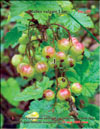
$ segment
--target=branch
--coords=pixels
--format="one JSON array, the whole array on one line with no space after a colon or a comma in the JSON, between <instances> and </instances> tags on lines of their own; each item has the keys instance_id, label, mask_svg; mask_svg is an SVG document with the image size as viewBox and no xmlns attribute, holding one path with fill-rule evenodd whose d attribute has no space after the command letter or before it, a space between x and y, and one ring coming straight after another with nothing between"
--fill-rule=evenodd
<instances>
[{"instance_id":1,"label":"branch","mask_svg":"<svg viewBox=\"0 0 100 129\"><path fill-rule=\"evenodd\" d=\"M70 115L73 116L74 120L76 121L80 121L80 123L77 123L80 128L83 128L83 123L82 125L80 118L79 120L78 115L76 107L73 102L72 99L68 99L67 101L69 102L70 110Z\"/></svg>"},{"instance_id":2,"label":"branch","mask_svg":"<svg viewBox=\"0 0 100 129\"><path fill-rule=\"evenodd\" d=\"M56 25L60 27L61 27L67 31L69 38L70 41L72 41L71 35L68 29L65 27L59 24L54 24L56 23L52 24L49 25Z\"/></svg>"}]
</instances>

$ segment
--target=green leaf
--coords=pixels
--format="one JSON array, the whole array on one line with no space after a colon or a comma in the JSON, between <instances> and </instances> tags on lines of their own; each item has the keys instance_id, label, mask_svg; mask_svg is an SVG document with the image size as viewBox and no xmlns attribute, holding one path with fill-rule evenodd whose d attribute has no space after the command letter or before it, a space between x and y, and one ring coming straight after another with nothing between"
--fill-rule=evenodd
<instances>
[{"instance_id":1,"label":"green leaf","mask_svg":"<svg viewBox=\"0 0 100 129\"><path fill-rule=\"evenodd\" d=\"M83 108L82 110L86 112L97 119L98 121L99 119L99 117L100 107L97 106L93 104L89 104L89 105Z\"/></svg>"},{"instance_id":2,"label":"green leaf","mask_svg":"<svg viewBox=\"0 0 100 129\"><path fill-rule=\"evenodd\" d=\"M49 110L52 110L54 102L52 101L41 100L41 101L36 100L36 101L31 102L31 104L29 108L31 108L26 112L25 112L22 118L22 121L20 125L20 128L34 128L32 127L37 128L45 128L56 127L56 123L55 122L52 126L52 124L44 123L42 122L48 122L53 120L49 119L43 119L45 118L57 116L54 114L56 113ZM32 113L33 112L37 112L39 114L39 118L42 118L37 120L38 124L31 121L32 120L26 119L25 120L26 116L27 115L28 115Z\"/></svg>"},{"instance_id":3,"label":"green leaf","mask_svg":"<svg viewBox=\"0 0 100 129\"><path fill-rule=\"evenodd\" d=\"M19 85L23 87L23 86L27 85L29 80L26 80L21 77L17 77L16 80L17 81Z\"/></svg>"},{"instance_id":4,"label":"green leaf","mask_svg":"<svg viewBox=\"0 0 100 129\"><path fill-rule=\"evenodd\" d=\"M92 50L90 60L91 62L94 61L92 62L96 61L94 62L99 61L99 58L100 46L93 51Z\"/></svg>"},{"instance_id":5,"label":"green leaf","mask_svg":"<svg viewBox=\"0 0 100 129\"><path fill-rule=\"evenodd\" d=\"M6 81L7 80L1 80L1 94L5 97L3 98L7 99L8 102L14 106L18 106L19 102L16 102L14 99L15 95L16 97L17 95L20 91L20 88L17 82L14 78L10 78Z\"/></svg>"},{"instance_id":6,"label":"green leaf","mask_svg":"<svg viewBox=\"0 0 100 129\"><path fill-rule=\"evenodd\" d=\"M83 90L82 88L82 95L90 97L94 95L96 88L97 90L98 84L96 83L97 84L93 83L84 83L82 86Z\"/></svg>"},{"instance_id":7,"label":"green leaf","mask_svg":"<svg viewBox=\"0 0 100 129\"><path fill-rule=\"evenodd\" d=\"M60 10L60 8L56 1L33 1L27 0L29 1L22 1L24 2L20 1L11 1L12 7L11 5L10 11L12 16L18 16L19 14L28 10L32 10L34 14L34 11L52 11L56 10L54 11Z\"/></svg>"},{"instance_id":8,"label":"green leaf","mask_svg":"<svg viewBox=\"0 0 100 129\"><path fill-rule=\"evenodd\" d=\"M49 78L51 78L55 77L55 73L53 69L49 69L47 73L46 73Z\"/></svg>"},{"instance_id":9,"label":"green leaf","mask_svg":"<svg viewBox=\"0 0 100 129\"><path fill-rule=\"evenodd\" d=\"M42 100L41 101L37 100L36 101L32 101L29 107L31 111L32 110L35 110L37 112L42 112L44 110L51 110L54 103L54 101L50 101Z\"/></svg>"},{"instance_id":10,"label":"green leaf","mask_svg":"<svg viewBox=\"0 0 100 129\"><path fill-rule=\"evenodd\" d=\"M48 79L50 78L46 77L43 77L43 81L39 82L37 82L38 87L39 86L44 90L51 87L53 83L54 82Z\"/></svg>"},{"instance_id":11,"label":"green leaf","mask_svg":"<svg viewBox=\"0 0 100 129\"><path fill-rule=\"evenodd\" d=\"M40 14L34 13L34 18L38 20L40 24L46 24L47 21L50 15L51 14L44 13L40 13L42 14L38 13Z\"/></svg>"},{"instance_id":12,"label":"green leaf","mask_svg":"<svg viewBox=\"0 0 100 129\"><path fill-rule=\"evenodd\" d=\"M76 20L77 18L77 22L78 20L84 27L93 28L94 26L92 21L90 17L88 16L86 15L88 14L81 13L74 11L73 10L70 14L71 15L69 15L68 15L62 17L63 20L59 22L62 23L72 32L76 32L80 29L80 25L71 17L69 16L72 15L70 16L73 16ZM62 18L59 19L60 21L61 19Z\"/></svg>"},{"instance_id":13,"label":"green leaf","mask_svg":"<svg viewBox=\"0 0 100 129\"><path fill-rule=\"evenodd\" d=\"M73 7L72 3L69 1L57 1L58 4L62 7L63 11L71 11Z\"/></svg>"},{"instance_id":14,"label":"green leaf","mask_svg":"<svg viewBox=\"0 0 100 129\"><path fill-rule=\"evenodd\" d=\"M79 75L78 74L74 69L71 69L67 71L66 74L66 75L71 82L80 82L80 80L81 80Z\"/></svg>"},{"instance_id":15,"label":"green leaf","mask_svg":"<svg viewBox=\"0 0 100 129\"><path fill-rule=\"evenodd\" d=\"M89 50L85 48L85 50L84 55L88 58L91 56L91 52Z\"/></svg>"},{"instance_id":16,"label":"green leaf","mask_svg":"<svg viewBox=\"0 0 100 129\"><path fill-rule=\"evenodd\" d=\"M54 101L38 100L31 102L31 104L28 111L24 113L23 118L22 116L22 121L20 125L20 128L42 128L40 127L45 128L56 128L59 123L59 121L61 125L61 120L58 119L60 118L67 117L69 113L68 108L69 108L67 103L66 102L56 103L58 104L56 108L55 106L55 109L53 113L52 110L54 105ZM31 121L33 120L25 119L26 117L26 115L28 115L32 113L33 112L37 112L39 115L38 121L37 119L38 124L33 122ZM54 118L57 120L55 121L52 119L49 118ZM47 123L49 122L55 122L53 123Z\"/></svg>"},{"instance_id":17,"label":"green leaf","mask_svg":"<svg viewBox=\"0 0 100 129\"><path fill-rule=\"evenodd\" d=\"M78 112L78 117L82 120L80 121L84 121L88 122L88 124L84 124L84 128L85 126L87 128L88 126L88 128L93 127L94 127L95 123L95 117L94 117L87 113L81 110L79 111Z\"/></svg>"},{"instance_id":18,"label":"green leaf","mask_svg":"<svg viewBox=\"0 0 100 129\"><path fill-rule=\"evenodd\" d=\"M11 3L11 9L10 7L11 16L17 16L22 12L32 9L32 6L34 9L34 5L33 1L22 1L24 2L20 1L10 1Z\"/></svg>"},{"instance_id":19,"label":"green leaf","mask_svg":"<svg viewBox=\"0 0 100 129\"><path fill-rule=\"evenodd\" d=\"M0 114L0 128L2 128L4 122L4 118L2 114Z\"/></svg>"},{"instance_id":20,"label":"green leaf","mask_svg":"<svg viewBox=\"0 0 100 129\"><path fill-rule=\"evenodd\" d=\"M87 30L87 33L99 43L100 43L99 41L89 30L78 21L75 17L70 14L68 14L71 18L75 20L86 32Z\"/></svg>"},{"instance_id":21,"label":"green leaf","mask_svg":"<svg viewBox=\"0 0 100 129\"><path fill-rule=\"evenodd\" d=\"M77 72L81 79L82 82L84 76L86 75L86 71L88 70L89 66L89 62L87 58L85 57L84 56L82 63L83 64L77 64L75 67L76 72Z\"/></svg>"},{"instance_id":22,"label":"green leaf","mask_svg":"<svg viewBox=\"0 0 100 129\"><path fill-rule=\"evenodd\" d=\"M92 63L89 68L89 71L87 71L87 75L86 73L83 79L83 83L89 83L87 82L94 83L99 83L99 71L100 73L99 65L99 61L96 61L92 62Z\"/></svg>"},{"instance_id":23,"label":"green leaf","mask_svg":"<svg viewBox=\"0 0 100 129\"><path fill-rule=\"evenodd\" d=\"M8 46L11 45L17 42L20 37L21 37L22 33L20 30L19 32L17 27L16 27L12 29L11 30L11 31L6 34L5 38L5 42L4 47L6 48L10 47Z\"/></svg>"},{"instance_id":24,"label":"green leaf","mask_svg":"<svg viewBox=\"0 0 100 129\"><path fill-rule=\"evenodd\" d=\"M30 86L26 88L14 98L16 99L14 100L19 101L28 101L29 100L41 98L43 94L43 89L40 87L35 88L35 86L33 85L31 86Z\"/></svg>"}]
</instances>

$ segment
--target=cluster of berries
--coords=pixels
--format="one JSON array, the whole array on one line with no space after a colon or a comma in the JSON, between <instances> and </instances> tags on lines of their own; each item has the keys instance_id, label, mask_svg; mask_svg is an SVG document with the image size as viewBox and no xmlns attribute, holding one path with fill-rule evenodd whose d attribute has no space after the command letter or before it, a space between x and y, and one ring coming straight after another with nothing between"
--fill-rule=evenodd
<instances>
[{"instance_id":1,"label":"cluster of berries","mask_svg":"<svg viewBox=\"0 0 100 129\"><path fill-rule=\"evenodd\" d=\"M27 55L25 55L25 52L27 48L28 38L27 34L23 34L21 38L19 40L20 46L19 44L18 50L20 54L17 54L12 57L12 64L17 67L17 71L22 77L31 78L39 78L39 75L41 75L45 73L51 68L57 68L68 69L72 67L74 67L77 62L81 62L83 57L84 51L84 45L77 40L78 39L74 37L73 36L71 41L68 40L70 39L66 39L64 38L60 40L58 40L57 47L57 52L55 47L50 46L46 46L42 49L43 48L37 48L41 50L36 55L35 51L29 50L30 52L30 56L34 56L34 62L35 63L31 64L29 59ZM69 98L71 95L70 90L66 88L68 84L68 83L67 79L63 77L59 77L58 80L59 88L62 88L58 91L57 95L60 100L64 100ZM71 91L76 94L76 93L80 93L82 89L81 85L78 83L76 83L72 85ZM55 95L54 95L53 91L49 90L45 90L47 91L44 91L44 96L46 96L47 100L51 100L52 97L53 99ZM31 37L31 39L34 39L34 37ZM49 99L48 96L51 96ZM35 75L39 74L38 75L38 76ZM62 96L64 97L61 97Z\"/></svg>"}]
</instances>

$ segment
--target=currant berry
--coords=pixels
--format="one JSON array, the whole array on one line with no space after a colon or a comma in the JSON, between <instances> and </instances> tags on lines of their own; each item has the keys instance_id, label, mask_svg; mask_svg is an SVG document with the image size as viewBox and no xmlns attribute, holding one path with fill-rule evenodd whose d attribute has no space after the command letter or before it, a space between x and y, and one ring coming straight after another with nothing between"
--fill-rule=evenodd
<instances>
[{"instance_id":1,"label":"currant berry","mask_svg":"<svg viewBox=\"0 0 100 129\"><path fill-rule=\"evenodd\" d=\"M42 60L41 59L41 55L35 55L35 59L38 61Z\"/></svg>"},{"instance_id":2,"label":"currant berry","mask_svg":"<svg viewBox=\"0 0 100 129\"><path fill-rule=\"evenodd\" d=\"M77 57L77 56L82 54L84 51L84 45L80 43L77 43L73 45L70 50L70 55L74 56L72 57Z\"/></svg>"},{"instance_id":3,"label":"currant berry","mask_svg":"<svg viewBox=\"0 0 100 129\"><path fill-rule=\"evenodd\" d=\"M69 49L71 46L71 44L68 39L62 38L64 39L58 40L58 46L59 50L64 51L70 50Z\"/></svg>"},{"instance_id":4,"label":"currant berry","mask_svg":"<svg viewBox=\"0 0 100 129\"><path fill-rule=\"evenodd\" d=\"M70 98L71 97L71 93L70 92L67 88L62 88L64 89L60 89L57 94L57 98L60 100L66 100Z\"/></svg>"},{"instance_id":5,"label":"currant berry","mask_svg":"<svg viewBox=\"0 0 100 129\"><path fill-rule=\"evenodd\" d=\"M40 73L44 73L44 72L48 71L48 67L47 63L43 62L39 62L37 63L36 63L35 67L36 71Z\"/></svg>"},{"instance_id":6,"label":"currant berry","mask_svg":"<svg viewBox=\"0 0 100 129\"><path fill-rule=\"evenodd\" d=\"M22 44L27 44L29 40L28 41L28 37L26 33L25 35L23 32L22 37L19 38L19 43Z\"/></svg>"},{"instance_id":7,"label":"currant berry","mask_svg":"<svg viewBox=\"0 0 100 129\"><path fill-rule=\"evenodd\" d=\"M20 74L22 77L29 77L27 78L32 77L33 77L34 73L35 73L35 69L30 65L25 63L22 63L17 66L17 70Z\"/></svg>"},{"instance_id":8,"label":"currant berry","mask_svg":"<svg viewBox=\"0 0 100 129\"><path fill-rule=\"evenodd\" d=\"M50 68L54 68L54 67L57 63L56 59L54 58L53 58L49 60L48 63L48 64Z\"/></svg>"},{"instance_id":9,"label":"currant berry","mask_svg":"<svg viewBox=\"0 0 100 129\"><path fill-rule=\"evenodd\" d=\"M23 63L25 63L29 64L30 61L29 60L27 56L25 56L27 55L23 56Z\"/></svg>"},{"instance_id":10,"label":"currant berry","mask_svg":"<svg viewBox=\"0 0 100 129\"><path fill-rule=\"evenodd\" d=\"M56 59L62 62L65 60L66 56L64 52L57 52L56 55Z\"/></svg>"},{"instance_id":11,"label":"currant berry","mask_svg":"<svg viewBox=\"0 0 100 129\"><path fill-rule=\"evenodd\" d=\"M11 62L14 66L16 66L21 63L23 59L22 55L18 54L17 54L13 56Z\"/></svg>"},{"instance_id":12,"label":"currant berry","mask_svg":"<svg viewBox=\"0 0 100 129\"><path fill-rule=\"evenodd\" d=\"M49 89L48 89L44 91L43 96L45 99L49 101L50 100L54 99L55 95L53 91Z\"/></svg>"},{"instance_id":13,"label":"currant berry","mask_svg":"<svg viewBox=\"0 0 100 129\"><path fill-rule=\"evenodd\" d=\"M75 103L75 99L72 95L71 98L73 102L74 103Z\"/></svg>"},{"instance_id":14,"label":"currant berry","mask_svg":"<svg viewBox=\"0 0 100 129\"><path fill-rule=\"evenodd\" d=\"M59 77L58 80L58 85L60 88L64 88L68 85L68 81L67 80L65 77Z\"/></svg>"},{"instance_id":15,"label":"currant berry","mask_svg":"<svg viewBox=\"0 0 100 129\"><path fill-rule=\"evenodd\" d=\"M82 86L78 83L74 83L73 85L72 83L71 90L75 95L79 95L82 91Z\"/></svg>"},{"instance_id":16,"label":"currant berry","mask_svg":"<svg viewBox=\"0 0 100 129\"><path fill-rule=\"evenodd\" d=\"M73 58L69 55L68 55L64 62L65 66L68 67L73 67L75 65L75 61L74 58Z\"/></svg>"},{"instance_id":17,"label":"currant berry","mask_svg":"<svg viewBox=\"0 0 100 129\"><path fill-rule=\"evenodd\" d=\"M42 52L43 56L46 56L44 57L49 58L54 57L55 53L55 49L54 48L50 46L47 46L43 48Z\"/></svg>"},{"instance_id":18,"label":"currant berry","mask_svg":"<svg viewBox=\"0 0 100 129\"><path fill-rule=\"evenodd\" d=\"M20 54L24 54L25 53L26 45L22 44L20 44L18 48L18 50Z\"/></svg>"},{"instance_id":19,"label":"currant berry","mask_svg":"<svg viewBox=\"0 0 100 129\"><path fill-rule=\"evenodd\" d=\"M73 45L78 43L79 42L77 38L76 37L72 37L72 43Z\"/></svg>"}]
</instances>

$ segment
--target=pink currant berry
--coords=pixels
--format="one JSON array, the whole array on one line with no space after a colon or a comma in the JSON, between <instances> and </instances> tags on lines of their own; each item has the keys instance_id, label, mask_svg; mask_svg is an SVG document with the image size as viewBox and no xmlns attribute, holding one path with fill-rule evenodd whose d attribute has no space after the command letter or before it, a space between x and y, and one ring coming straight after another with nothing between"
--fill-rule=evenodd
<instances>
[{"instance_id":1,"label":"pink currant berry","mask_svg":"<svg viewBox=\"0 0 100 129\"><path fill-rule=\"evenodd\" d=\"M54 48L50 46L47 46L43 48L42 52L43 56L46 56L44 57L49 58L54 57L55 53L55 49Z\"/></svg>"},{"instance_id":2,"label":"pink currant berry","mask_svg":"<svg viewBox=\"0 0 100 129\"><path fill-rule=\"evenodd\" d=\"M56 55L56 59L62 62L65 60L66 56L64 52L57 52Z\"/></svg>"},{"instance_id":3,"label":"pink currant berry","mask_svg":"<svg viewBox=\"0 0 100 129\"><path fill-rule=\"evenodd\" d=\"M72 43L73 45L78 43L79 42L77 38L76 37L72 37Z\"/></svg>"},{"instance_id":4,"label":"pink currant berry","mask_svg":"<svg viewBox=\"0 0 100 129\"><path fill-rule=\"evenodd\" d=\"M57 98L61 100L66 100L70 98L71 97L71 93L70 92L67 88L62 88L64 89L60 89L57 94Z\"/></svg>"},{"instance_id":5,"label":"pink currant berry","mask_svg":"<svg viewBox=\"0 0 100 129\"><path fill-rule=\"evenodd\" d=\"M48 67L47 63L43 62L39 62L37 63L36 63L35 67L36 71L40 73L44 73L44 72L48 71Z\"/></svg>"},{"instance_id":6,"label":"pink currant berry","mask_svg":"<svg viewBox=\"0 0 100 129\"><path fill-rule=\"evenodd\" d=\"M44 91L43 96L46 100L50 100L54 99L55 95L53 91L49 89L48 89Z\"/></svg>"},{"instance_id":7,"label":"pink currant berry","mask_svg":"<svg viewBox=\"0 0 100 129\"><path fill-rule=\"evenodd\" d=\"M82 87L80 83L73 83L71 87L71 91L76 95L79 95L82 91Z\"/></svg>"},{"instance_id":8,"label":"pink currant berry","mask_svg":"<svg viewBox=\"0 0 100 129\"><path fill-rule=\"evenodd\" d=\"M22 77L33 77L34 73L35 73L35 69L30 65L25 63L22 63L18 65L17 68L18 73L19 72Z\"/></svg>"},{"instance_id":9,"label":"pink currant berry","mask_svg":"<svg viewBox=\"0 0 100 129\"><path fill-rule=\"evenodd\" d=\"M70 54L74 57L80 55L84 52L84 45L81 43L77 43L73 45L72 46L70 50Z\"/></svg>"},{"instance_id":10,"label":"pink currant berry","mask_svg":"<svg viewBox=\"0 0 100 129\"><path fill-rule=\"evenodd\" d=\"M69 49L71 46L71 44L68 39L62 38L64 39L58 40L58 46L59 50L64 51L70 50Z\"/></svg>"}]
</instances>

